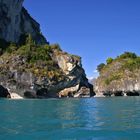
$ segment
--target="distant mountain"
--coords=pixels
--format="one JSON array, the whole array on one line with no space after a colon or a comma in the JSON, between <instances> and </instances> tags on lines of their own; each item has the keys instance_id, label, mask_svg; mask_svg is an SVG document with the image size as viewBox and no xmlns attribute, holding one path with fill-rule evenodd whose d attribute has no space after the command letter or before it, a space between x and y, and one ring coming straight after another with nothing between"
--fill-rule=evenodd
<instances>
[{"instance_id":1,"label":"distant mountain","mask_svg":"<svg viewBox=\"0 0 140 140\"><path fill-rule=\"evenodd\" d=\"M92 78L88 78L89 83L93 85L94 85L94 84L96 80L96 78L90 77Z\"/></svg>"}]
</instances>

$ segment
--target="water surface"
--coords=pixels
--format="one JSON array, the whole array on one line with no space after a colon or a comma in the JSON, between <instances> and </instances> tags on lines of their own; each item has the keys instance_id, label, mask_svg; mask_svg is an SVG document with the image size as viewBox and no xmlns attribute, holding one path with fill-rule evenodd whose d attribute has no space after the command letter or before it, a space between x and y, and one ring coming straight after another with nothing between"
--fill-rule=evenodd
<instances>
[{"instance_id":1,"label":"water surface","mask_svg":"<svg viewBox=\"0 0 140 140\"><path fill-rule=\"evenodd\" d=\"M79 99L69 99L59 100L55 99L45 100L0 100L0 140L60 140L120 140L140 140L140 97L116 97L114 98L101 98Z\"/></svg>"}]
</instances>

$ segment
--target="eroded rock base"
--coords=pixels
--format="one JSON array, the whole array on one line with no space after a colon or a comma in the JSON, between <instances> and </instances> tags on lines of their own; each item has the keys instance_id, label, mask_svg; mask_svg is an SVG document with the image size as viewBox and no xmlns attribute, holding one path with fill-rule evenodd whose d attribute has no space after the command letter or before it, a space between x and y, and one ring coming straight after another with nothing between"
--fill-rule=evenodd
<instances>
[{"instance_id":1,"label":"eroded rock base","mask_svg":"<svg viewBox=\"0 0 140 140\"><path fill-rule=\"evenodd\" d=\"M135 90L131 91L104 91L101 93L99 93L105 97L118 96L140 96L140 91L136 91ZM98 93L97 95L99 95Z\"/></svg>"}]
</instances>

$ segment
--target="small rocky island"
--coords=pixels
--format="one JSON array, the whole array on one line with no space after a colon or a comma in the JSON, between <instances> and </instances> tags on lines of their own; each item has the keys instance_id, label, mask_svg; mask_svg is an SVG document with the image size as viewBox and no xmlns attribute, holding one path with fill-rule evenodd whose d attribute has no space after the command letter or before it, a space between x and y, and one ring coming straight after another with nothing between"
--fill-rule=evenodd
<instances>
[{"instance_id":1,"label":"small rocky island","mask_svg":"<svg viewBox=\"0 0 140 140\"><path fill-rule=\"evenodd\" d=\"M100 76L95 80L94 84L94 88L97 97L114 96L140 96L140 57L138 56L134 53L129 52L125 52L125 53L119 56L114 59L113 58L109 58L106 60L106 64L103 63L99 65L97 69L98 69Z\"/></svg>"},{"instance_id":2,"label":"small rocky island","mask_svg":"<svg viewBox=\"0 0 140 140\"><path fill-rule=\"evenodd\" d=\"M1 16L0 25L0 97L4 97L11 98L13 94L18 96L22 98L51 98L74 97L90 97L96 95L93 91L93 86L89 83L84 70L81 63L81 58L78 56L69 54L63 51L58 44L50 45L43 35L41 33L40 29L40 25L31 17L27 11L23 6L23 0L0 0L0 18Z\"/></svg>"}]
</instances>

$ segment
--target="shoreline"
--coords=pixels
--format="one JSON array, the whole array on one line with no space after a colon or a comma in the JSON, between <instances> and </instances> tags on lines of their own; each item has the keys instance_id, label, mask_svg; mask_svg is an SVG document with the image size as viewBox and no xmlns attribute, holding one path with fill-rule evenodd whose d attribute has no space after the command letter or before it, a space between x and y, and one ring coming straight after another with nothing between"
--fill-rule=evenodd
<instances>
[{"instance_id":1,"label":"shoreline","mask_svg":"<svg viewBox=\"0 0 140 140\"><path fill-rule=\"evenodd\" d=\"M11 99L24 99L24 98L16 93L10 93Z\"/></svg>"}]
</instances>

